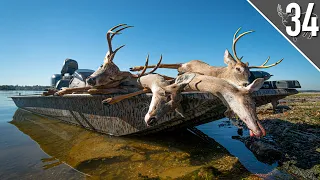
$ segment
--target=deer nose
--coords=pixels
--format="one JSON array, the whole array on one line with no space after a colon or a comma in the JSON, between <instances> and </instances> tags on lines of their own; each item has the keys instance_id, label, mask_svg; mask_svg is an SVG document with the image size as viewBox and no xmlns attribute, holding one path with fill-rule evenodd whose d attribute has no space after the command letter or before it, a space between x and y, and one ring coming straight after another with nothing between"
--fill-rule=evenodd
<instances>
[{"instance_id":1,"label":"deer nose","mask_svg":"<svg viewBox=\"0 0 320 180\"><path fill-rule=\"evenodd\" d=\"M155 124L156 123L156 119L158 118L154 117L150 117L147 122L146 122L148 126L151 126Z\"/></svg>"},{"instance_id":2,"label":"deer nose","mask_svg":"<svg viewBox=\"0 0 320 180\"><path fill-rule=\"evenodd\" d=\"M91 77L87 79L87 83L92 86L94 86L96 83L96 78Z\"/></svg>"},{"instance_id":3,"label":"deer nose","mask_svg":"<svg viewBox=\"0 0 320 180\"><path fill-rule=\"evenodd\" d=\"M244 87L248 86L248 84L250 84L246 82L241 85Z\"/></svg>"}]
</instances>

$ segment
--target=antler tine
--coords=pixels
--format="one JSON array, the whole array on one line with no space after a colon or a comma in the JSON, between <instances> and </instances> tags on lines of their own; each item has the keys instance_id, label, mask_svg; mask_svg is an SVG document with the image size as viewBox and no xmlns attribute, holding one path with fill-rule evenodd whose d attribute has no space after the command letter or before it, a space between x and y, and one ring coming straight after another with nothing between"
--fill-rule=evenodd
<instances>
[{"instance_id":1,"label":"antler tine","mask_svg":"<svg viewBox=\"0 0 320 180\"><path fill-rule=\"evenodd\" d=\"M146 74L150 74L154 72L158 69L161 64L162 60L162 56L161 54L159 61L155 67L149 72Z\"/></svg>"},{"instance_id":2,"label":"antler tine","mask_svg":"<svg viewBox=\"0 0 320 180\"><path fill-rule=\"evenodd\" d=\"M121 26L126 26L128 24L121 24L117 25L109 29L108 32L111 32Z\"/></svg>"},{"instance_id":3,"label":"antler tine","mask_svg":"<svg viewBox=\"0 0 320 180\"><path fill-rule=\"evenodd\" d=\"M266 61L260 66L252 66L248 67L251 69L252 68L269 68L277 65L282 62L284 58L281 59L275 63L267 66L264 65L269 61L270 57L268 57Z\"/></svg>"},{"instance_id":4,"label":"antler tine","mask_svg":"<svg viewBox=\"0 0 320 180\"><path fill-rule=\"evenodd\" d=\"M120 34L121 34L120 31L121 31L128 28L135 27L133 26L126 26L120 29L115 32L112 32L111 39L112 40L115 35Z\"/></svg>"},{"instance_id":5,"label":"antler tine","mask_svg":"<svg viewBox=\"0 0 320 180\"><path fill-rule=\"evenodd\" d=\"M235 40L237 35L238 35L238 33L241 29L241 27L239 27L235 33L233 37L233 40Z\"/></svg>"},{"instance_id":6,"label":"antler tine","mask_svg":"<svg viewBox=\"0 0 320 180\"><path fill-rule=\"evenodd\" d=\"M148 67L149 55L148 53L148 56L147 56L145 65L142 71L138 76L139 79L141 76L150 74L154 72L158 69L161 64L162 60L162 55L161 55L159 60L157 64L152 70L147 73L145 73L145 72Z\"/></svg>"},{"instance_id":7,"label":"antler tine","mask_svg":"<svg viewBox=\"0 0 320 180\"><path fill-rule=\"evenodd\" d=\"M113 52L112 47L112 40L114 36L114 35L119 34L120 34L119 32L127 28L132 27L134 26L127 26L127 24L120 24L116 26L115 26L108 30L107 35L106 33L107 42L108 40L109 52L111 53ZM114 32L112 31L120 27L122 27L123 25L124 27Z\"/></svg>"},{"instance_id":8,"label":"antler tine","mask_svg":"<svg viewBox=\"0 0 320 180\"><path fill-rule=\"evenodd\" d=\"M126 45L123 45L119 47L114 51L114 54L119 50L125 46Z\"/></svg>"},{"instance_id":9,"label":"antler tine","mask_svg":"<svg viewBox=\"0 0 320 180\"><path fill-rule=\"evenodd\" d=\"M266 65L270 58L270 57L269 55L265 62L260 66L262 66Z\"/></svg>"},{"instance_id":10,"label":"antler tine","mask_svg":"<svg viewBox=\"0 0 320 180\"><path fill-rule=\"evenodd\" d=\"M240 32L241 26L236 32L233 37L232 52L233 50L234 57L236 61L241 62L241 59L243 58L238 58L236 51L236 44L239 39L245 35L251 33L255 31L249 30L251 31L247 31L241 34L237 37L239 30Z\"/></svg>"},{"instance_id":11,"label":"antler tine","mask_svg":"<svg viewBox=\"0 0 320 180\"><path fill-rule=\"evenodd\" d=\"M139 78L144 75L145 72L147 68L149 59L149 53L147 56L145 65L142 71L138 76L138 78Z\"/></svg>"}]
</instances>

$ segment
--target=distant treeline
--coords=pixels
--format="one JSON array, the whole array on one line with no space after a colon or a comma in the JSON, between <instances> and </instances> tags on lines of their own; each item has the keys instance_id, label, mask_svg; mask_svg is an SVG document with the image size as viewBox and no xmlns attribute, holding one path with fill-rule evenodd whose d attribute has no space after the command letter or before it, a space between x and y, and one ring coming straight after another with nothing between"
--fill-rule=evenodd
<instances>
[{"instance_id":1,"label":"distant treeline","mask_svg":"<svg viewBox=\"0 0 320 180\"><path fill-rule=\"evenodd\" d=\"M37 85L31 86L26 86L10 85L0 85L0 90L21 90L36 91L42 91L48 88L50 88L50 86L41 86Z\"/></svg>"},{"instance_id":2,"label":"distant treeline","mask_svg":"<svg viewBox=\"0 0 320 180\"><path fill-rule=\"evenodd\" d=\"M299 90L299 92L320 92L320 90Z\"/></svg>"}]
</instances>

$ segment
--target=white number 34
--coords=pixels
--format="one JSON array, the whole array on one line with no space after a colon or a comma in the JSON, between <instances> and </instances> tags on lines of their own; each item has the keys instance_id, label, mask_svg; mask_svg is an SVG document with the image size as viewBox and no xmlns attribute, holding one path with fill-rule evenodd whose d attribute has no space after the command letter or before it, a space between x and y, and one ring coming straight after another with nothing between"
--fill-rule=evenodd
<instances>
[{"instance_id":1,"label":"white number 34","mask_svg":"<svg viewBox=\"0 0 320 180\"><path fill-rule=\"evenodd\" d=\"M317 32L319 31L319 27L317 24L317 15L313 14L312 12L314 5L314 3L309 3L307 9L307 11L303 13L301 13L301 9L299 5L296 3L290 3L286 8L286 13L291 13L292 15L291 20L293 24L289 23L292 25L290 26L286 26L286 31L288 34L289 35L294 37L299 35L301 33L301 29L304 32L311 32L311 36L315 37L316 35L317 37ZM301 27L301 23L300 19L303 20L302 26ZM295 11L292 13L292 11L292 10ZM293 29L294 26L294 31Z\"/></svg>"}]
</instances>

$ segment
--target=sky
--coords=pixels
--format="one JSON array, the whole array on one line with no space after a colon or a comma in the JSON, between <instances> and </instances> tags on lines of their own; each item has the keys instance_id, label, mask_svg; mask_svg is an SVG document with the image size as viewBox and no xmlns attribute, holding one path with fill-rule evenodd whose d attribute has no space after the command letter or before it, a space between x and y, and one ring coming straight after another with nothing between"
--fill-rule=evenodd
<instances>
[{"instance_id":1,"label":"sky","mask_svg":"<svg viewBox=\"0 0 320 180\"><path fill-rule=\"evenodd\" d=\"M53 1L33 0L0 0L0 85L8 84L13 85L50 85L50 78L53 74L60 73L64 59L69 58L77 60L79 64L79 68L96 70L102 63L108 47L105 35L110 28L122 22L135 27L125 30L122 34L115 37L113 41L114 47L126 44L117 54L114 60L121 70L126 71L133 66L144 64L146 56L150 53L150 64L156 63L162 53L164 63L182 63L197 59L216 66L224 66L223 57L226 48L231 52L233 34L241 26L243 31L255 30L255 32L245 36L237 43L237 52L239 57L244 56L243 61L248 62L252 65L261 65L269 55L271 64L284 57L283 62L277 66L264 70L274 75L271 80L298 80L304 89L315 89L320 90L320 73L270 24L245 0L226 0L222 1L202 0L193 1L175 0L163 0L159 1L153 0L119 0L115 1L105 0L98 1L82 0L57 0ZM177 74L176 70L160 69L156 72L173 76Z\"/></svg>"}]
</instances>

